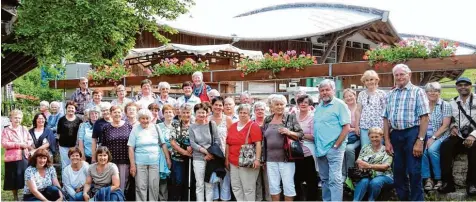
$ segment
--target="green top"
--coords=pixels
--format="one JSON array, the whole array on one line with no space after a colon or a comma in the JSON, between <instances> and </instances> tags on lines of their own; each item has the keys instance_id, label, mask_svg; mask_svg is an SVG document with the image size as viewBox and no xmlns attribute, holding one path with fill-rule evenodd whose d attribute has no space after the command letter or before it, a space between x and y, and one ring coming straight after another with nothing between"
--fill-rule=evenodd
<instances>
[{"instance_id":1,"label":"green top","mask_svg":"<svg viewBox=\"0 0 476 202\"><path fill-rule=\"evenodd\" d=\"M385 164L391 166L393 159L392 156L388 155L386 151L384 146L381 146L380 150L378 152L374 152L370 143L369 145L364 146L361 151L359 156L358 159L366 162L370 164ZM393 174L391 168L391 167L388 170L383 172L379 171L375 171L376 175L376 176L383 175L393 178Z\"/></svg>"}]
</instances>

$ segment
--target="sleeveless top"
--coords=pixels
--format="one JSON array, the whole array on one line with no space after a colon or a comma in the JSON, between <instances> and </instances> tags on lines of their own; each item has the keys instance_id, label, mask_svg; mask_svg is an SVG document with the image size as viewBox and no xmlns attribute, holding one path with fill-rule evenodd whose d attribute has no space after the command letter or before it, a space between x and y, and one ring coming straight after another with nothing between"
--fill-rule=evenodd
<instances>
[{"instance_id":1,"label":"sleeveless top","mask_svg":"<svg viewBox=\"0 0 476 202\"><path fill-rule=\"evenodd\" d=\"M227 119L226 115L222 114L221 118L222 118L221 122L217 126L217 131L219 138L220 136L221 144L221 148L225 153L226 144L227 130L226 117ZM211 117L210 115L209 120L212 120L212 116Z\"/></svg>"}]
</instances>

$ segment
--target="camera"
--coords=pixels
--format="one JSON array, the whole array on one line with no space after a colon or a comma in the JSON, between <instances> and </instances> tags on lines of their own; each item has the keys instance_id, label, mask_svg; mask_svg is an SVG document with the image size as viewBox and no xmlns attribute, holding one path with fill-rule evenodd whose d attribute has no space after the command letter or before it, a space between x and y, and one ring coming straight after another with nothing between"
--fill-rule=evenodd
<instances>
[{"instance_id":1,"label":"camera","mask_svg":"<svg viewBox=\"0 0 476 202\"><path fill-rule=\"evenodd\" d=\"M472 131L473 133L473 128L471 126L467 125L463 126L460 130L460 134L461 133L463 138L467 138L470 134Z\"/></svg>"}]
</instances>

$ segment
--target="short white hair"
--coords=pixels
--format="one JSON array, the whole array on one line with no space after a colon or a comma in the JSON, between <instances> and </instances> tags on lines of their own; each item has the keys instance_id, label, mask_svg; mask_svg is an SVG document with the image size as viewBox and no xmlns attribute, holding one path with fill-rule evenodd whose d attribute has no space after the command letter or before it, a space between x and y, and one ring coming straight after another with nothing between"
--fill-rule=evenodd
<instances>
[{"instance_id":1,"label":"short white hair","mask_svg":"<svg viewBox=\"0 0 476 202\"><path fill-rule=\"evenodd\" d=\"M111 106L112 106L111 103L107 102L101 102L99 105L100 109L103 110L110 110Z\"/></svg>"},{"instance_id":2,"label":"short white hair","mask_svg":"<svg viewBox=\"0 0 476 202\"><path fill-rule=\"evenodd\" d=\"M404 71L404 72L408 74L411 73L411 70L407 65L403 64L398 64L394 66L392 70L392 74L395 74L396 71L400 69Z\"/></svg>"},{"instance_id":3,"label":"short white hair","mask_svg":"<svg viewBox=\"0 0 476 202\"><path fill-rule=\"evenodd\" d=\"M441 86L439 82L430 82L431 83L427 83L425 86L425 91L436 91L440 92L441 90Z\"/></svg>"},{"instance_id":4,"label":"short white hair","mask_svg":"<svg viewBox=\"0 0 476 202\"><path fill-rule=\"evenodd\" d=\"M215 89L213 89L208 92L207 93L208 96L220 96L220 93Z\"/></svg>"},{"instance_id":5,"label":"short white hair","mask_svg":"<svg viewBox=\"0 0 476 202\"><path fill-rule=\"evenodd\" d=\"M240 104L237 109L237 113L238 113L243 110L248 110L248 112L250 115L250 117L252 113L252 109L251 105L247 104Z\"/></svg>"},{"instance_id":6,"label":"short white hair","mask_svg":"<svg viewBox=\"0 0 476 202\"><path fill-rule=\"evenodd\" d=\"M192 104L188 103L183 103L180 107L179 111L181 112L186 111L193 111L194 107Z\"/></svg>"},{"instance_id":7,"label":"short white hair","mask_svg":"<svg viewBox=\"0 0 476 202\"><path fill-rule=\"evenodd\" d=\"M240 97L243 96L251 97L251 93L247 92L249 91L245 91L241 93L240 96Z\"/></svg>"},{"instance_id":8,"label":"short white hair","mask_svg":"<svg viewBox=\"0 0 476 202\"><path fill-rule=\"evenodd\" d=\"M139 118L144 117L146 117L150 119L152 118L152 112L150 110L146 109L140 109L137 114L138 119Z\"/></svg>"},{"instance_id":9,"label":"short white hair","mask_svg":"<svg viewBox=\"0 0 476 202\"><path fill-rule=\"evenodd\" d=\"M224 99L224 104L228 102L230 102L234 104L235 106L235 102L233 98L231 97L226 97L228 98Z\"/></svg>"},{"instance_id":10,"label":"short white hair","mask_svg":"<svg viewBox=\"0 0 476 202\"><path fill-rule=\"evenodd\" d=\"M333 90L335 90L335 82L333 80L329 79L325 79L321 81L319 85L319 88L326 86L332 87L330 88Z\"/></svg>"},{"instance_id":11,"label":"short white hair","mask_svg":"<svg viewBox=\"0 0 476 202\"><path fill-rule=\"evenodd\" d=\"M98 116L100 119L101 115L101 111L99 107L98 106L94 106L94 107L87 109L89 110L88 114L92 113L90 112L94 112L98 113Z\"/></svg>"},{"instance_id":12,"label":"short white hair","mask_svg":"<svg viewBox=\"0 0 476 202\"><path fill-rule=\"evenodd\" d=\"M55 105L59 108L60 107L60 103L56 101L52 101L50 104L50 108L54 105Z\"/></svg>"},{"instance_id":13,"label":"short white hair","mask_svg":"<svg viewBox=\"0 0 476 202\"><path fill-rule=\"evenodd\" d=\"M163 88L170 89L171 87L169 83L167 82L160 82L158 85L159 90Z\"/></svg>"},{"instance_id":14,"label":"short white hair","mask_svg":"<svg viewBox=\"0 0 476 202\"><path fill-rule=\"evenodd\" d=\"M85 77L79 77L79 81L87 81L89 80Z\"/></svg>"},{"instance_id":15,"label":"short white hair","mask_svg":"<svg viewBox=\"0 0 476 202\"><path fill-rule=\"evenodd\" d=\"M197 76L201 78L202 81L203 79L203 73L201 71L197 71L192 74L192 78Z\"/></svg>"},{"instance_id":16,"label":"short white hair","mask_svg":"<svg viewBox=\"0 0 476 202\"><path fill-rule=\"evenodd\" d=\"M40 106L44 106L48 108L49 108L50 104L48 101L41 101L40 104Z\"/></svg>"},{"instance_id":17,"label":"short white hair","mask_svg":"<svg viewBox=\"0 0 476 202\"><path fill-rule=\"evenodd\" d=\"M285 104L283 105L287 105L287 100L285 96L280 94L276 94L276 95L272 97L270 101L272 106L277 102L281 102Z\"/></svg>"},{"instance_id":18,"label":"short white hair","mask_svg":"<svg viewBox=\"0 0 476 202\"><path fill-rule=\"evenodd\" d=\"M259 102L255 102L253 106L253 109L261 108L266 110L267 105L265 105L267 104L261 101L257 101Z\"/></svg>"}]
</instances>

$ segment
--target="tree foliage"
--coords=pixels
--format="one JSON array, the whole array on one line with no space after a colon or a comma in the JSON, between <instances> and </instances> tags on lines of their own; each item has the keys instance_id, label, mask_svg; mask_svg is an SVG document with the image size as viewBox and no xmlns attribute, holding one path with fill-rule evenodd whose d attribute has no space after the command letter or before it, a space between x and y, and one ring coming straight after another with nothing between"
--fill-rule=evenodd
<instances>
[{"instance_id":1,"label":"tree foliage","mask_svg":"<svg viewBox=\"0 0 476 202\"><path fill-rule=\"evenodd\" d=\"M83 62L90 62L97 65L108 62L121 60L130 49L134 47L137 35L144 31L150 31L160 42L169 42L159 31L175 33L174 29L164 26L159 26L156 21L159 18L171 20L187 12L188 7L193 4L193 0L75 0L71 1L65 0L28 0L22 2L18 10L18 19L14 27L17 42L13 44L4 44L6 48L16 51L26 53L34 56L38 59L41 66L48 66L52 64L59 64L62 58L66 58L70 61Z\"/></svg>"}]
</instances>

